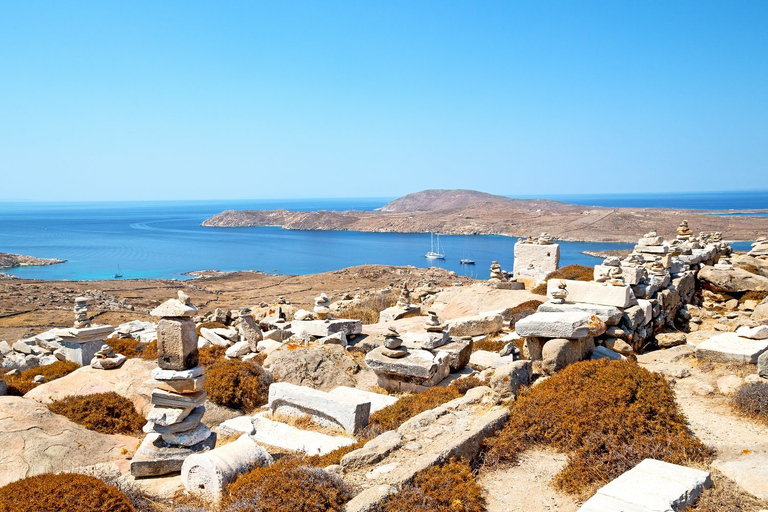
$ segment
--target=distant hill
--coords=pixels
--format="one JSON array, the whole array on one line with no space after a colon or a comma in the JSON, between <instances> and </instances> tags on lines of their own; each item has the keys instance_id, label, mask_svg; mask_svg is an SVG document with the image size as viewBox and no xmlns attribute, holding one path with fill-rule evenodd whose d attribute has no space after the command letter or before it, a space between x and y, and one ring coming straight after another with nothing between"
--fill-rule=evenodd
<instances>
[{"instance_id":1,"label":"distant hill","mask_svg":"<svg viewBox=\"0 0 768 512\"><path fill-rule=\"evenodd\" d=\"M471 206L481 205L518 206L524 204L534 207L548 206L553 207L566 204L555 201L536 199L515 199L507 197L478 191L463 189L429 189L404 196L388 203L378 210L384 212L405 212L428 211L458 210Z\"/></svg>"}]
</instances>

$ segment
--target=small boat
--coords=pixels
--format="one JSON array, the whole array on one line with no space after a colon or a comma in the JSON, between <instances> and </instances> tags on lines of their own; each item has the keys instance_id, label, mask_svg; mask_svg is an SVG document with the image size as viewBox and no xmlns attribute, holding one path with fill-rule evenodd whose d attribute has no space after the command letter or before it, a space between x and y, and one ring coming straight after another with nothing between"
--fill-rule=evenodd
<instances>
[{"instance_id":1,"label":"small boat","mask_svg":"<svg viewBox=\"0 0 768 512\"><path fill-rule=\"evenodd\" d=\"M112 278L118 279L123 277L123 275L120 268L120 266L118 263L118 269L117 273L113 274Z\"/></svg>"},{"instance_id":2,"label":"small boat","mask_svg":"<svg viewBox=\"0 0 768 512\"><path fill-rule=\"evenodd\" d=\"M475 265L475 260L467 259L461 259L460 262L463 265Z\"/></svg>"},{"instance_id":3,"label":"small boat","mask_svg":"<svg viewBox=\"0 0 768 512\"><path fill-rule=\"evenodd\" d=\"M434 240L435 238L434 233L431 233L431 248L429 252L425 256L426 258L431 259L445 259L445 254L441 253L440 243L439 238L439 234L436 235L437 241L436 246Z\"/></svg>"}]
</instances>

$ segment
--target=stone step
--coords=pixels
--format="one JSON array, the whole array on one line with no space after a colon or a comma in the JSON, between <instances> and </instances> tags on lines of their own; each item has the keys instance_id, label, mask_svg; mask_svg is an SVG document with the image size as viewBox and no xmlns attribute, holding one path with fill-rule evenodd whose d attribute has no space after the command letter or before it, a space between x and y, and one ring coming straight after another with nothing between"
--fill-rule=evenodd
<instances>
[{"instance_id":1,"label":"stone step","mask_svg":"<svg viewBox=\"0 0 768 512\"><path fill-rule=\"evenodd\" d=\"M653 459L645 459L631 470L626 472L603 487L580 508L580 512L614 512L618 510L629 512L661 512L682 510L693 504L704 489L712 485L709 473L704 471L673 464Z\"/></svg>"},{"instance_id":2,"label":"stone step","mask_svg":"<svg viewBox=\"0 0 768 512\"><path fill-rule=\"evenodd\" d=\"M768 340L755 340L741 337L734 333L724 333L712 337L698 345L695 352L697 358L720 362L729 362L733 361L751 363L756 364L759 356L768 350Z\"/></svg>"}]
</instances>

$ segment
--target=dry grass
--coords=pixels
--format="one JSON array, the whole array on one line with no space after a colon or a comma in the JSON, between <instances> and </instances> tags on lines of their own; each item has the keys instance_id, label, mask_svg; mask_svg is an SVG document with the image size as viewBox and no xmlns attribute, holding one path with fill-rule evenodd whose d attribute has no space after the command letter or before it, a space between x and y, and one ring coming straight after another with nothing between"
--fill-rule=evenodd
<instances>
[{"instance_id":1,"label":"dry grass","mask_svg":"<svg viewBox=\"0 0 768 512\"><path fill-rule=\"evenodd\" d=\"M345 430L339 426L326 426L318 423L308 414L301 414L293 415L277 413L273 413L270 418L275 421L293 426L302 430L309 430L333 436L343 436L347 435Z\"/></svg>"},{"instance_id":2,"label":"dry grass","mask_svg":"<svg viewBox=\"0 0 768 512\"><path fill-rule=\"evenodd\" d=\"M594 276L594 268L576 264L563 267L551 273L547 277L545 283L539 285L530 290L532 293L540 295L546 295L547 286L546 281L553 279L560 279L582 281L592 281Z\"/></svg>"},{"instance_id":3,"label":"dry grass","mask_svg":"<svg viewBox=\"0 0 768 512\"><path fill-rule=\"evenodd\" d=\"M433 466L416 474L412 482L404 486L402 490L384 501L378 508L383 512L482 512L486 510L482 487L478 484L470 466L467 462L459 459L453 459L440 466Z\"/></svg>"},{"instance_id":4,"label":"dry grass","mask_svg":"<svg viewBox=\"0 0 768 512\"><path fill-rule=\"evenodd\" d=\"M556 478L554 484L563 491L574 494L583 493L595 484L608 482L646 458L654 458L677 464L708 461L712 452L687 430L685 418L676 405L673 392L661 375L652 373L629 361L598 360L573 364L540 384L523 392L511 406L510 421L497 435L485 441L485 463L514 462L521 452L534 445L547 445L569 453L569 462Z\"/></svg>"},{"instance_id":5,"label":"dry grass","mask_svg":"<svg viewBox=\"0 0 768 512\"><path fill-rule=\"evenodd\" d=\"M425 392L402 396L398 401L372 414L369 419L369 429L375 429L381 432L389 430L395 430L403 423L417 414L436 407L461 396L457 388L453 387L431 387Z\"/></svg>"},{"instance_id":6,"label":"dry grass","mask_svg":"<svg viewBox=\"0 0 768 512\"><path fill-rule=\"evenodd\" d=\"M474 342L472 346L472 353L480 350L494 352L498 352L507 345L508 342L505 342L498 340L487 339L479 342Z\"/></svg>"},{"instance_id":7,"label":"dry grass","mask_svg":"<svg viewBox=\"0 0 768 512\"><path fill-rule=\"evenodd\" d=\"M140 435L141 429L145 422L144 417L137 413L132 402L114 392L98 393L98 394L70 396L53 402L47 405L51 412L62 415L74 422L94 431L106 434L129 434Z\"/></svg>"},{"instance_id":8,"label":"dry grass","mask_svg":"<svg viewBox=\"0 0 768 512\"><path fill-rule=\"evenodd\" d=\"M273 381L272 375L257 364L248 361L224 360L210 366L207 372L207 379L204 387L208 394L208 399L217 404L249 412L267 403L269 386Z\"/></svg>"},{"instance_id":9,"label":"dry grass","mask_svg":"<svg viewBox=\"0 0 768 512\"><path fill-rule=\"evenodd\" d=\"M325 467L330 465L339 464L342 458L347 454L361 448L375 436L364 435L354 444L342 447L335 450L324 455L319 455L305 458L305 464L318 467Z\"/></svg>"},{"instance_id":10,"label":"dry grass","mask_svg":"<svg viewBox=\"0 0 768 512\"><path fill-rule=\"evenodd\" d=\"M748 300L754 300L759 303L767 297L768 297L768 292L764 291L747 291L740 297L739 302L741 304Z\"/></svg>"},{"instance_id":11,"label":"dry grass","mask_svg":"<svg viewBox=\"0 0 768 512\"><path fill-rule=\"evenodd\" d=\"M80 368L79 364L69 361L58 361L54 363L23 371L18 375L5 375L4 378L8 388L6 394L16 396L22 396L32 389L38 386L33 380L36 376L40 375L44 376L46 382L60 378Z\"/></svg>"},{"instance_id":12,"label":"dry grass","mask_svg":"<svg viewBox=\"0 0 768 512\"><path fill-rule=\"evenodd\" d=\"M235 482L226 487L221 508L226 511L251 512L280 512L293 511L312 512L341 511L344 505L351 497L351 493L341 479L318 468L307 466L301 461L292 457L283 457L273 465L265 467L259 467L239 476Z\"/></svg>"},{"instance_id":13,"label":"dry grass","mask_svg":"<svg viewBox=\"0 0 768 512\"><path fill-rule=\"evenodd\" d=\"M366 325L378 323L379 319L379 313L388 308L396 304L397 298L393 292L388 294L377 294L364 297L358 302L354 302L340 311L338 315L343 318L350 319L359 320Z\"/></svg>"},{"instance_id":14,"label":"dry grass","mask_svg":"<svg viewBox=\"0 0 768 512\"><path fill-rule=\"evenodd\" d=\"M143 343L137 340L130 338L126 338L122 339L118 338L109 338L104 340L104 343L110 346L115 353L121 354L129 358L134 358L143 357L143 355L147 349L152 350L149 343ZM152 359L156 358L156 340L154 347L155 355Z\"/></svg>"},{"instance_id":15,"label":"dry grass","mask_svg":"<svg viewBox=\"0 0 768 512\"><path fill-rule=\"evenodd\" d=\"M153 340L146 344L145 348L141 354L141 358L145 360L151 360L149 361L157 360L158 356L158 344L157 340Z\"/></svg>"},{"instance_id":16,"label":"dry grass","mask_svg":"<svg viewBox=\"0 0 768 512\"><path fill-rule=\"evenodd\" d=\"M732 398L732 405L738 412L746 416L751 417L768 425L768 383L756 382L758 383L750 383L743 386L736 392Z\"/></svg>"},{"instance_id":17,"label":"dry grass","mask_svg":"<svg viewBox=\"0 0 768 512\"><path fill-rule=\"evenodd\" d=\"M542 304L542 301L534 300L528 300L512 308L509 313L511 318L510 327L514 329L516 322L536 312L537 308Z\"/></svg>"},{"instance_id":18,"label":"dry grass","mask_svg":"<svg viewBox=\"0 0 768 512\"><path fill-rule=\"evenodd\" d=\"M198 364L205 367L210 367L225 360L224 358L227 347L216 345L211 345L198 349Z\"/></svg>"},{"instance_id":19,"label":"dry grass","mask_svg":"<svg viewBox=\"0 0 768 512\"><path fill-rule=\"evenodd\" d=\"M79 512L92 511L133 512L134 508L126 496L119 490L94 477L85 475L61 473L61 474L44 474L19 480L0 488L0 512L51 512L56 511Z\"/></svg>"}]
</instances>

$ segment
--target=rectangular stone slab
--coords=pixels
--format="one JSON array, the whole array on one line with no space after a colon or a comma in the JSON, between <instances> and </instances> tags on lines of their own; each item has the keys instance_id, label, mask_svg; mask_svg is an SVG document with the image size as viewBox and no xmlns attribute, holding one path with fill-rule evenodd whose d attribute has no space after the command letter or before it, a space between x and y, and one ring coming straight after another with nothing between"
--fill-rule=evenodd
<instances>
[{"instance_id":1,"label":"rectangular stone slab","mask_svg":"<svg viewBox=\"0 0 768 512\"><path fill-rule=\"evenodd\" d=\"M397 402L397 397L382 394L363 390L346 386L338 386L329 392L328 394L333 397L343 396L349 398L354 398L362 402L371 402L370 412L371 414Z\"/></svg>"},{"instance_id":2,"label":"rectangular stone slab","mask_svg":"<svg viewBox=\"0 0 768 512\"><path fill-rule=\"evenodd\" d=\"M156 380L150 384L155 386L159 389L171 392L180 393L184 394L202 391L206 380L206 375L204 374L195 378L187 379L182 379L164 380L160 381Z\"/></svg>"},{"instance_id":3,"label":"rectangular stone slab","mask_svg":"<svg viewBox=\"0 0 768 512\"><path fill-rule=\"evenodd\" d=\"M178 394L155 388L152 393L151 398L151 403L159 406L166 407L187 408L185 407L197 407L203 405L207 396L207 391L202 391L186 394Z\"/></svg>"},{"instance_id":4,"label":"rectangular stone slab","mask_svg":"<svg viewBox=\"0 0 768 512\"><path fill-rule=\"evenodd\" d=\"M339 393L333 396L326 392L306 387L283 382L270 384L268 404L273 413L293 414L298 413L309 414L317 423L341 426L347 433L354 434L367 425L370 413L371 403L356 396Z\"/></svg>"},{"instance_id":5,"label":"rectangular stone slab","mask_svg":"<svg viewBox=\"0 0 768 512\"><path fill-rule=\"evenodd\" d=\"M608 325L618 325L622 317L622 312L618 307L592 304L568 302L561 304L554 304L550 302L545 302L538 307L537 312L582 312L597 316Z\"/></svg>"},{"instance_id":6,"label":"rectangular stone slab","mask_svg":"<svg viewBox=\"0 0 768 512\"><path fill-rule=\"evenodd\" d=\"M568 295L566 300L568 302L594 304L624 308L630 305L630 285L618 286L614 286L609 284L593 282L555 279L550 279L547 283L547 296L552 297L552 292L558 289L561 282L564 282L567 286Z\"/></svg>"},{"instance_id":7,"label":"rectangular stone slab","mask_svg":"<svg viewBox=\"0 0 768 512\"><path fill-rule=\"evenodd\" d=\"M518 321L515 326L516 333L525 337L560 338L577 339L602 335L605 330L605 323L594 315L578 312L565 313L559 312L544 312L531 315Z\"/></svg>"},{"instance_id":8,"label":"rectangular stone slab","mask_svg":"<svg viewBox=\"0 0 768 512\"><path fill-rule=\"evenodd\" d=\"M198 366L198 355L196 326L192 320L179 318L162 318L157 327L158 341L158 366L163 369L170 370L185 370Z\"/></svg>"},{"instance_id":9,"label":"rectangular stone slab","mask_svg":"<svg viewBox=\"0 0 768 512\"><path fill-rule=\"evenodd\" d=\"M598 490L596 494L581 507L579 511L597 512L622 510L626 511L651 512L669 510L682 510L694 503L703 490L711 485L711 480L708 472L651 459L645 459L636 466L618 477Z\"/></svg>"},{"instance_id":10,"label":"rectangular stone slab","mask_svg":"<svg viewBox=\"0 0 768 512\"><path fill-rule=\"evenodd\" d=\"M286 424L273 421L260 416L253 416L252 421L253 431L250 435L251 439L257 442L296 452L302 452L308 456L323 455L342 447L351 445L357 441L353 438L338 436L331 436L317 432L302 430Z\"/></svg>"},{"instance_id":11,"label":"rectangular stone slab","mask_svg":"<svg viewBox=\"0 0 768 512\"><path fill-rule=\"evenodd\" d=\"M295 321L291 322L291 329L295 334L305 333L315 337L323 338L342 331L347 336L353 336L362 333L362 322L358 320L344 319L332 319L329 321L323 320Z\"/></svg>"},{"instance_id":12,"label":"rectangular stone slab","mask_svg":"<svg viewBox=\"0 0 768 512\"><path fill-rule=\"evenodd\" d=\"M426 379L430 378L437 370L438 366L434 360L434 356L430 352L423 350L410 350L408 354L404 357L396 359L390 358L381 354L381 347L373 350L366 355L365 362L370 368L376 372L382 372L402 375Z\"/></svg>"},{"instance_id":13,"label":"rectangular stone slab","mask_svg":"<svg viewBox=\"0 0 768 512\"><path fill-rule=\"evenodd\" d=\"M728 362L735 361L756 364L759 356L768 350L768 340L754 340L740 337L735 333L723 333L712 337L698 345L695 352L697 358L720 362Z\"/></svg>"}]
</instances>

